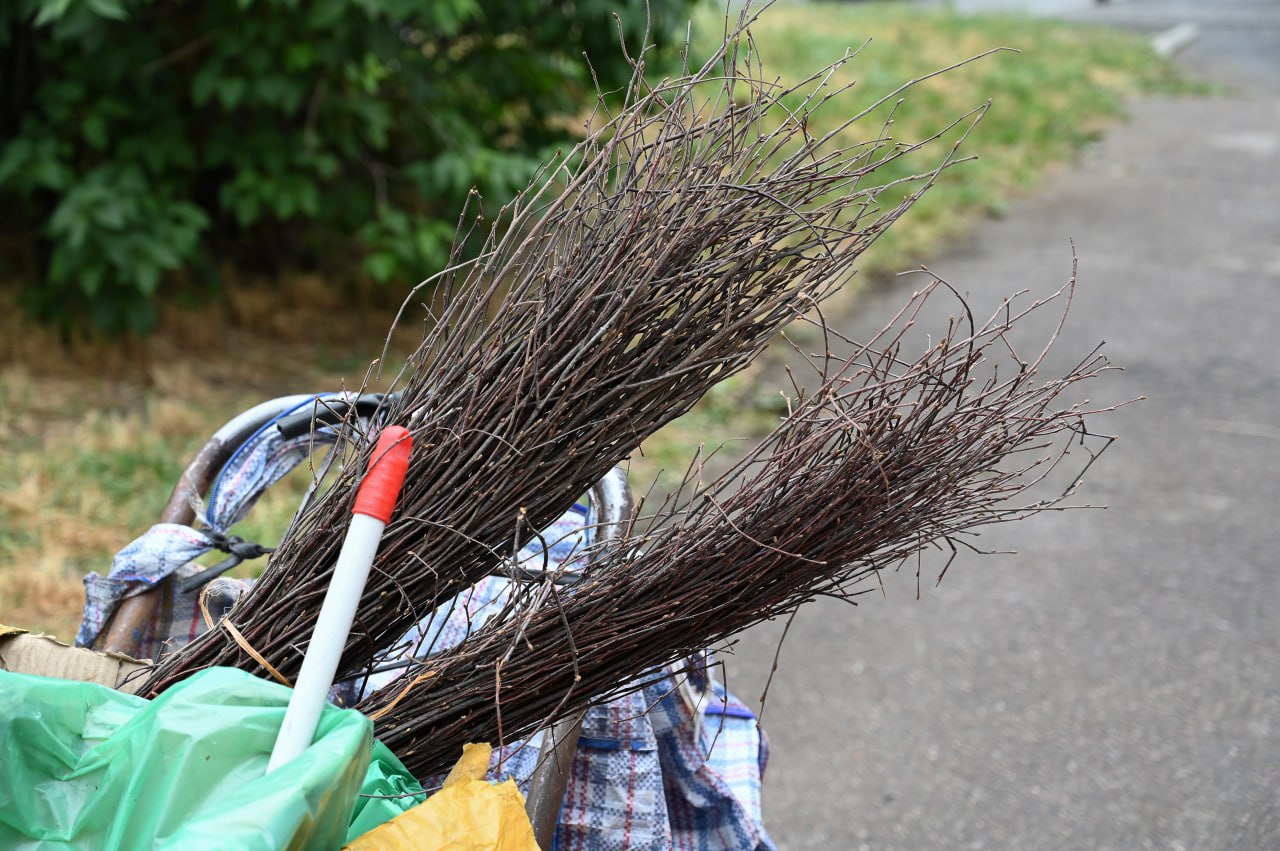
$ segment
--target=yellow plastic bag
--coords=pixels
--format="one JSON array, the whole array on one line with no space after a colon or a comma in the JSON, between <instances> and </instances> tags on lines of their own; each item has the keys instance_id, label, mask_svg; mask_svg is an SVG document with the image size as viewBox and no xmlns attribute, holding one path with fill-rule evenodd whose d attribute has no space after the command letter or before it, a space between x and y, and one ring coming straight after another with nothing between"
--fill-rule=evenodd
<instances>
[{"instance_id":1,"label":"yellow plastic bag","mask_svg":"<svg viewBox=\"0 0 1280 851\"><path fill-rule=\"evenodd\" d=\"M492 750L488 744L467 744L460 759L446 779L443 788L424 802L367 833L345 846L348 851L538 851L533 830L525 811L525 802L513 779L492 785L484 780Z\"/></svg>"}]
</instances>

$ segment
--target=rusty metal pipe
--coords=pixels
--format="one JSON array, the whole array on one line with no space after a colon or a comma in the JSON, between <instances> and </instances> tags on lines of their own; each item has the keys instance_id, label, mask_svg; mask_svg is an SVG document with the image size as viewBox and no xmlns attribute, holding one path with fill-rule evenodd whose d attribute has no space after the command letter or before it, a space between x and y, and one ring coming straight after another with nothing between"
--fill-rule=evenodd
<instances>
[{"instance_id":1,"label":"rusty metal pipe","mask_svg":"<svg viewBox=\"0 0 1280 851\"><path fill-rule=\"evenodd\" d=\"M234 417L214 433L187 466L179 478L160 517L160 522L190 525L195 519L195 502L206 493L219 472L239 447L274 417L316 397L312 395L291 395L264 402ZM146 629L154 619L156 611L166 597L172 594L172 582L164 579L148 591L123 599L95 642L94 649L136 656Z\"/></svg>"}]
</instances>

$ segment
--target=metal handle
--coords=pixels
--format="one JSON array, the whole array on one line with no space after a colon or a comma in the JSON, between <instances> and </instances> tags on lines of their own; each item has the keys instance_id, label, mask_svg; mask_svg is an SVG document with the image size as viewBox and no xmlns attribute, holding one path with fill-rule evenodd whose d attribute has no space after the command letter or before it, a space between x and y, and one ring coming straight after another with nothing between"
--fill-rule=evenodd
<instances>
[{"instance_id":1,"label":"metal handle","mask_svg":"<svg viewBox=\"0 0 1280 851\"><path fill-rule=\"evenodd\" d=\"M538 766L531 778L526 803L526 812L534 829L535 839L541 849L550 849L553 843L564 798L586 711L582 710L551 726L540 749ZM609 544L619 545L632 518L632 497L626 471L616 466L590 490L597 513L599 540L607 545L594 553L597 560L614 550Z\"/></svg>"},{"instance_id":2,"label":"metal handle","mask_svg":"<svg viewBox=\"0 0 1280 851\"><path fill-rule=\"evenodd\" d=\"M206 492L221 469L241 445L273 418L315 397L311 395L292 395L267 401L239 414L216 431L194 457L181 475L160 517L160 522L189 525L195 520L194 501ZM152 623L157 609L172 592L171 582L163 581L143 593L126 598L121 602L94 644L96 650L136 655L147 627Z\"/></svg>"}]
</instances>

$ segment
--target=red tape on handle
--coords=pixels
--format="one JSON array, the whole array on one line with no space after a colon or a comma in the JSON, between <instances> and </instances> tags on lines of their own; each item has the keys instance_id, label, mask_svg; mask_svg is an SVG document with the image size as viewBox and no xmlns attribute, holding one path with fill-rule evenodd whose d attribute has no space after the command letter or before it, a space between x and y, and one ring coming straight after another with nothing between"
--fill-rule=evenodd
<instances>
[{"instance_id":1,"label":"red tape on handle","mask_svg":"<svg viewBox=\"0 0 1280 851\"><path fill-rule=\"evenodd\" d=\"M406 428L399 426L387 426L381 432L371 458L369 468L357 494L353 514L362 514L379 520L385 524L390 520L406 475L411 451L411 436Z\"/></svg>"}]
</instances>

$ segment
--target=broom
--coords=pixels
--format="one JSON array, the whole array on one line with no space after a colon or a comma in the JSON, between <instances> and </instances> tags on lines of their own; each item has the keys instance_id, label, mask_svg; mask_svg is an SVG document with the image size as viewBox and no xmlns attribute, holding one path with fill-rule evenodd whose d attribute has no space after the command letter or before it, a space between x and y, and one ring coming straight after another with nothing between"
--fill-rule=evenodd
<instances>
[{"instance_id":1,"label":"broom","mask_svg":"<svg viewBox=\"0 0 1280 851\"><path fill-rule=\"evenodd\" d=\"M585 140L500 213L475 260L457 261L430 282L443 306L398 381L399 394L381 419L409 428L416 449L398 514L389 526L336 673L340 679L358 675L385 648L443 601L487 575L660 427L687 411L710 387L748 365L787 324L844 285L858 256L957 159L954 146L913 178L917 188L900 204L881 210L877 199L891 181L876 181L884 166L920 151L952 129L966 136L985 106L916 143L891 139L889 119L860 143L841 145L838 135L902 93L911 81L818 139L808 132L810 114L841 90L831 79L848 55L795 87L768 80L761 70L743 18L711 60L700 68L652 86L645 81L643 56L616 113L602 101ZM337 480L288 531L259 582L237 604L224 623L156 665L142 691L152 695L206 666L232 665L263 674L262 659L290 680L295 676L340 543L370 441L349 427L339 447L349 455Z\"/></svg>"},{"instance_id":2,"label":"broom","mask_svg":"<svg viewBox=\"0 0 1280 851\"><path fill-rule=\"evenodd\" d=\"M977 549L971 537L979 528L1060 507L1110 439L1088 433L1087 417L1116 406L1094 408L1066 401L1073 387L1112 368L1095 352L1061 376L1041 376L1047 349L1023 361L1011 342L1011 329L1054 298L1020 310L1009 301L986 323L970 326L967 312L917 357L903 354L904 334L941 283L936 280L913 298L893 325L843 363L819 362L822 380L813 395L799 399L777 429L741 462L711 484L700 487L693 467L680 489L689 496L666 502L622 548L615 548L567 592L548 584L542 595L525 595L456 646L416 666L358 706L376 720L376 732L420 778L438 773L454 760L461 741L516 739L630 683L633 688L658 666L672 663L763 620L786 614L819 594L850 598L880 587L880 575L930 547L955 555L960 548ZM1083 452L1082 463L1067 471L1066 488L1026 502L1013 502L1043 488L1075 446Z\"/></svg>"}]
</instances>

